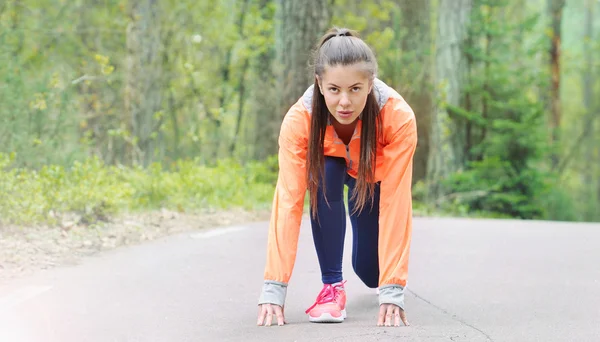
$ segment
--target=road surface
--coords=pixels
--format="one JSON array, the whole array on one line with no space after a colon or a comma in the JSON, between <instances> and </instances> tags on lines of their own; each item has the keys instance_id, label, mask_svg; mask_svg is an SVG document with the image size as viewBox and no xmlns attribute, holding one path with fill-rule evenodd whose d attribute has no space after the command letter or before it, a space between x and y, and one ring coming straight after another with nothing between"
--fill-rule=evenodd
<instances>
[{"instance_id":1,"label":"road surface","mask_svg":"<svg viewBox=\"0 0 600 342\"><path fill-rule=\"evenodd\" d=\"M288 326L256 327L257 301L262 282L267 228L266 223L191 232L132 247L118 249L89 258L79 265L58 268L13 281L0 287L0 341L80 342L237 341L447 341L600 341L600 225L592 224L428 218L415 218L408 290L406 301L409 327L376 327L377 297L374 291L365 287L352 272L350 262L351 246L347 244L344 264L348 298L348 319L342 324L314 324L307 321L304 310L312 304L321 287L319 272L308 223L303 223L296 266L288 292L286 311ZM351 229L348 230L347 242L351 242Z\"/></svg>"}]
</instances>

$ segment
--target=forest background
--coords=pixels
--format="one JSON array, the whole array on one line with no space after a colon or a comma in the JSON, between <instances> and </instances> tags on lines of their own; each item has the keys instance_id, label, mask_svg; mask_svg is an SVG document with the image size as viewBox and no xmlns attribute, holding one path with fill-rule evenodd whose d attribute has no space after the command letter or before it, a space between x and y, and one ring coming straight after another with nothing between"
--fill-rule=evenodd
<instances>
[{"instance_id":1,"label":"forest background","mask_svg":"<svg viewBox=\"0 0 600 342\"><path fill-rule=\"evenodd\" d=\"M285 112L313 80L306 63L317 39L331 26L354 28L373 48L379 60L379 78L399 91L415 110L420 140L415 158L413 195L415 214L579 221L600 221L600 12L599 0L329 0L325 1L247 0L0 0L0 224L27 225L60 223L64 215L76 213L79 224L102 221L120 213L164 209L181 212L221 209L269 210L277 175L277 135Z\"/></svg>"}]
</instances>

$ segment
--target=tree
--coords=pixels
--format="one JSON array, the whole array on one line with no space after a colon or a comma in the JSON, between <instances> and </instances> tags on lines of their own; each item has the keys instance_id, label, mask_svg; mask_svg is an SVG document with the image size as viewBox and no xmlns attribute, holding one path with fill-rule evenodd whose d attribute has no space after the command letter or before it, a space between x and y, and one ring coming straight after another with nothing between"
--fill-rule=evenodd
<instances>
[{"instance_id":1,"label":"tree","mask_svg":"<svg viewBox=\"0 0 600 342\"><path fill-rule=\"evenodd\" d=\"M460 104L460 96L463 90L466 68L466 59L463 51L472 4L472 0L440 0L437 17L438 28L435 43L436 49L435 72L434 81L437 103L432 111L430 136L429 155L427 167L428 196L433 199L438 197L441 193L440 182L453 172L461 168L464 163L464 157L459 146L463 128L452 122L447 109L448 105L456 106Z\"/></svg>"},{"instance_id":2,"label":"tree","mask_svg":"<svg viewBox=\"0 0 600 342\"><path fill-rule=\"evenodd\" d=\"M464 132L465 143L463 153L465 160L464 169L449 176L445 184L452 194L451 198L470 212L493 212L503 215L528 219L546 217L547 209L545 202L548 198L547 187L553 180L544 169L544 146L546 142L543 105L532 95L541 83L530 63L521 61L527 56L533 56L541 52L536 45L523 44L522 36L532 31L538 20L538 15L519 17L506 12L512 9L507 0L473 0L473 9L470 19L468 42L465 47L469 70L464 87L464 94L459 106L448 105L447 108L454 122L462 122L466 128Z\"/></svg>"},{"instance_id":3,"label":"tree","mask_svg":"<svg viewBox=\"0 0 600 342\"><path fill-rule=\"evenodd\" d=\"M400 8L400 15L395 18L395 31L401 38L396 41L395 49L399 49L402 59L395 58L394 85L411 106L417 118L419 143L415 152L414 175L414 182L426 178L430 139L431 115L433 103L431 84L432 69L434 65L435 57L431 50L431 28L432 8L430 0L401 0L399 4Z\"/></svg>"},{"instance_id":4,"label":"tree","mask_svg":"<svg viewBox=\"0 0 600 342\"><path fill-rule=\"evenodd\" d=\"M254 85L251 90L252 94L251 99L253 111L255 113L253 138L251 142L254 147L255 146L253 154L255 159L262 160L277 153L277 139L279 130L281 114L279 106L279 100L274 72L275 51L273 37L274 34L273 23L277 5L272 6L270 0L261 0L259 4L258 16L260 19L259 30L255 35L258 39L255 47L257 51L257 55L254 61L253 69L255 70Z\"/></svg>"},{"instance_id":5,"label":"tree","mask_svg":"<svg viewBox=\"0 0 600 342\"><path fill-rule=\"evenodd\" d=\"M594 0L586 0L585 6L584 35L584 51L585 65L583 71L582 80L584 104L586 115L583 124L582 130L584 138L582 140L584 147L584 184L592 185L594 178L593 170L594 148L594 138L596 114L594 112L595 107L594 94L593 95L595 80L593 58L594 52L593 48L594 6ZM600 191L599 198L595 202L592 196L584 196L585 201L591 204L585 205L588 209L584 219L593 221L598 202L600 204ZM588 188L589 194L593 193L592 189Z\"/></svg>"},{"instance_id":6,"label":"tree","mask_svg":"<svg viewBox=\"0 0 600 342\"><path fill-rule=\"evenodd\" d=\"M153 161L159 129L162 119L159 112L161 108L161 44L159 10L156 0L129 0L127 10L130 21L127 31L126 87L124 96L127 119L132 137L128 146L126 160L133 163L149 164Z\"/></svg>"},{"instance_id":7,"label":"tree","mask_svg":"<svg viewBox=\"0 0 600 342\"><path fill-rule=\"evenodd\" d=\"M278 0L276 16L276 44L278 88L281 93L278 112L281 118L290 106L299 99L308 86L313 83L313 76L308 69L311 53L319 37L324 34L329 25L331 18L331 6L330 1L312 0L300 1Z\"/></svg>"},{"instance_id":8,"label":"tree","mask_svg":"<svg viewBox=\"0 0 600 342\"><path fill-rule=\"evenodd\" d=\"M551 138L551 143L555 144L559 142L559 132L561 120L560 92L561 80L560 74L561 38L562 15L566 0L548 0L548 8L551 21L550 24L550 47L549 51L550 69L551 80L550 99L550 108L551 116L550 120ZM552 156L552 162L553 166L558 166L558 155L555 151Z\"/></svg>"}]
</instances>

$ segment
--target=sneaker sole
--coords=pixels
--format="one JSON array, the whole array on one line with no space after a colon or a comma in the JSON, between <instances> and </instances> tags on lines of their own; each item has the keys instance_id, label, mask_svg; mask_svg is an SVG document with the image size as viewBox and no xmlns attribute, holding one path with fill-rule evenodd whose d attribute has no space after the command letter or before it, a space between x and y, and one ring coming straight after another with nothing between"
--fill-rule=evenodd
<instances>
[{"instance_id":1,"label":"sneaker sole","mask_svg":"<svg viewBox=\"0 0 600 342\"><path fill-rule=\"evenodd\" d=\"M347 316L346 314L346 310L341 311L341 316L339 317L333 317L332 315L328 313L324 313L322 314L318 317L313 317L309 315L309 320L310 322L319 323L342 323Z\"/></svg>"}]
</instances>

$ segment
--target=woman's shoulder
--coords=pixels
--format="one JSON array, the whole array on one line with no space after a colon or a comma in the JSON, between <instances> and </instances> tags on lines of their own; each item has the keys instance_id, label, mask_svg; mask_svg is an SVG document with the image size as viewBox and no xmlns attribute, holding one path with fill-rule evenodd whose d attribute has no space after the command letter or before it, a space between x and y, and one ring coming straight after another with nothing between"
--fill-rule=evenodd
<instances>
[{"instance_id":1,"label":"woman's shoulder","mask_svg":"<svg viewBox=\"0 0 600 342\"><path fill-rule=\"evenodd\" d=\"M303 103L303 99L301 98L291 106L286 113L281 124L280 138L297 139L302 138L307 139L310 123L310 114Z\"/></svg>"},{"instance_id":2,"label":"woman's shoulder","mask_svg":"<svg viewBox=\"0 0 600 342\"><path fill-rule=\"evenodd\" d=\"M396 119L400 118L409 119L415 115L411 107L404 98L398 91L384 83L383 81L376 79L374 89L378 99L378 103L380 107L380 113L389 119Z\"/></svg>"},{"instance_id":3,"label":"woman's shoulder","mask_svg":"<svg viewBox=\"0 0 600 342\"><path fill-rule=\"evenodd\" d=\"M413 110L409 104L400 93L393 88L380 81L379 91L383 94L380 98L379 102L380 108L380 112L384 125L387 123L401 122L405 122L409 120L413 120L415 115Z\"/></svg>"},{"instance_id":4,"label":"woman's shoulder","mask_svg":"<svg viewBox=\"0 0 600 342\"><path fill-rule=\"evenodd\" d=\"M380 106L381 110L380 113L382 122L384 137L384 141L390 141L397 133L405 128L407 124L413 126L411 129L416 129L416 119L414 111L408 103L399 92L382 82L381 82L379 87L383 93L385 91L385 97L381 99Z\"/></svg>"}]
</instances>

